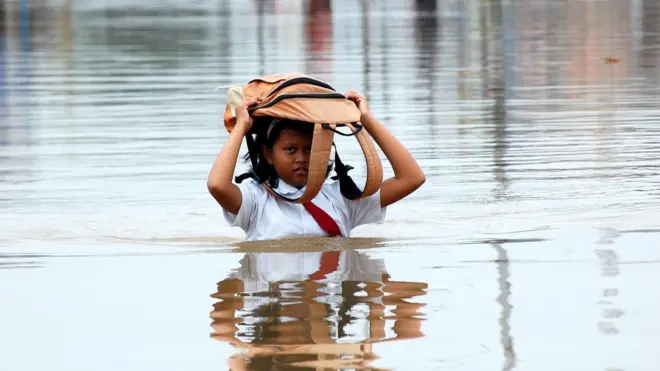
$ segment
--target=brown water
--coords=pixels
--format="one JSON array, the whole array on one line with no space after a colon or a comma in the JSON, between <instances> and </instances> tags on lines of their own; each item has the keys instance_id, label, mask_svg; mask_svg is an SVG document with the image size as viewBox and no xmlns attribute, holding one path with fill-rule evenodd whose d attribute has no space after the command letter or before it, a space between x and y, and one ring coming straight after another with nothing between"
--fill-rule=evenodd
<instances>
[{"instance_id":1,"label":"brown water","mask_svg":"<svg viewBox=\"0 0 660 371\"><path fill-rule=\"evenodd\" d=\"M660 296L653 287L660 277L660 4L656 0L507 1L332 1L49 1L50 7L33 8L28 38L23 37L18 4L5 0L0 99L0 370L115 370L248 369L357 369L656 370L660 360ZM427 182L418 192L388 209L387 223L356 228L353 239L241 243L242 231L228 227L205 187L206 174L227 136L221 124L225 87L264 73L302 71L327 80L339 91L354 88L366 94L377 117L409 148L427 173ZM342 158L364 174L358 146L350 140L339 140ZM339 264L326 281L309 280L321 261Z\"/></svg>"}]
</instances>

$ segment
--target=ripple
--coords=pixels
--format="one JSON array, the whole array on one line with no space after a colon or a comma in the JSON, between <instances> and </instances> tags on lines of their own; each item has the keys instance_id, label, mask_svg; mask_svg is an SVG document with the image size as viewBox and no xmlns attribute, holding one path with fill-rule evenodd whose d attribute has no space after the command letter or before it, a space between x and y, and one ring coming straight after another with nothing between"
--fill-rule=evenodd
<instances>
[{"instance_id":1,"label":"ripple","mask_svg":"<svg viewBox=\"0 0 660 371\"><path fill-rule=\"evenodd\" d=\"M205 349L193 320L170 334L162 329L211 310L213 338L240 348L231 361L268 369L276 360L289 366L366 369L381 360L397 369L416 368L514 369L519 356L529 369L561 368L565 359L580 359L586 369L634 369L658 363L653 349L638 345L655 344L650 330L657 327L652 291L660 226L660 80L657 73L660 60L660 8L657 1L485 2L451 1L331 1L270 1L97 0L77 1L49 0L31 4L30 40L21 39L17 2L7 2L0 40L0 269L12 306L3 309L14 348L23 335L25 353L8 354L24 368L44 369L31 362L64 360L73 369L90 348L75 341L92 335L72 325L90 313L107 322L93 365L131 369L121 362L139 361L141 368L157 353L163 363L153 367L191 368L174 354ZM205 186L206 175L228 135L221 122L226 86L243 83L257 75L284 71L303 71L329 81L339 92L353 88L365 93L376 116L410 151L425 170L427 181L416 193L389 208L386 223L357 228L351 240L305 239L245 244L242 232L227 225ZM336 251L351 264L327 282L308 280L324 252ZM356 180L365 173L360 146L349 138L336 138L343 160L355 167ZM281 253L282 266L247 264L271 259ZM240 254L239 268L228 273L224 263ZM50 318L34 314L44 310L37 299L48 298ZM158 313L158 329L144 330ZM145 302L159 308L145 315ZM393 171L383 156L386 177ZM207 308L206 295L219 302ZM199 352L180 356L197 360ZM539 355L553 353L555 362Z\"/></svg>"}]
</instances>

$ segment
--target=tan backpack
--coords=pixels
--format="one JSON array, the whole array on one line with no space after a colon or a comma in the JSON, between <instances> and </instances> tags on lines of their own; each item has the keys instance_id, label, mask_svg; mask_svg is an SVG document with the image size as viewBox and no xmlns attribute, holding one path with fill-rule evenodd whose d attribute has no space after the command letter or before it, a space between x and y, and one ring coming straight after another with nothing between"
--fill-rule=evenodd
<instances>
[{"instance_id":1,"label":"tan backpack","mask_svg":"<svg viewBox=\"0 0 660 371\"><path fill-rule=\"evenodd\" d=\"M243 85L229 87L223 124L230 133L236 124L235 108L247 97L263 99L259 104L248 109L251 117L272 117L307 122L314 127L308 178L305 190L299 198L291 199L277 193L254 173L249 173L237 178L238 182L247 177L253 177L273 194L290 202L303 203L311 201L319 192L325 180L335 133L346 136L355 136L361 146L367 165L367 177L364 189L360 190L347 173L352 168L341 162L335 145L335 171L338 176L342 196L353 200L372 195L379 190L383 177L382 164L370 136L360 123L361 114L354 103L335 91L331 86L322 81L300 73L268 75L254 79ZM254 139L255 127L245 136L253 167L257 169L257 149ZM336 129L344 126L351 130L351 134L345 134Z\"/></svg>"}]
</instances>

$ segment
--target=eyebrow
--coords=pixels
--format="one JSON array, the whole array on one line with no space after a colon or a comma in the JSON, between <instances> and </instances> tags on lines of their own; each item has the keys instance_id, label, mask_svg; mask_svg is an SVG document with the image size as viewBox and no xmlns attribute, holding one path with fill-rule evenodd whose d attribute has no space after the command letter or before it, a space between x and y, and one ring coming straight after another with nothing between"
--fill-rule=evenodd
<instances>
[{"instance_id":1,"label":"eyebrow","mask_svg":"<svg viewBox=\"0 0 660 371\"><path fill-rule=\"evenodd\" d=\"M282 144L283 147L292 147L290 146L298 147L298 143L292 142L283 141ZM312 144L310 143L303 146L307 147L311 147Z\"/></svg>"}]
</instances>

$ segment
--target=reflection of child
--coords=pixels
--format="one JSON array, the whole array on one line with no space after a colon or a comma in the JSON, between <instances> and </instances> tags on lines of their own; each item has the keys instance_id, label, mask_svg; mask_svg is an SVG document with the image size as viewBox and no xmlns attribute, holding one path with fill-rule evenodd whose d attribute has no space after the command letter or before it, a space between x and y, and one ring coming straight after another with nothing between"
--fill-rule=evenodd
<instances>
[{"instance_id":1,"label":"reflection of child","mask_svg":"<svg viewBox=\"0 0 660 371\"><path fill-rule=\"evenodd\" d=\"M243 280L245 290L251 292L268 291L271 283L281 281L287 282L302 281L314 278L333 281L380 282L386 270L383 260L373 258L364 253L354 250L346 250L342 251L321 251L290 253L246 253L240 263L240 267L229 274L229 278Z\"/></svg>"},{"instance_id":2,"label":"reflection of child","mask_svg":"<svg viewBox=\"0 0 660 371\"><path fill-rule=\"evenodd\" d=\"M247 253L240 262L240 267L217 284L217 291L210 296L222 300L214 304L210 316L213 320L211 337L241 350L230 358L231 370L268 369L287 369L303 362L322 362L326 369L355 369L358 363L367 368L367 364L374 356L371 349L372 343L422 337L421 326L424 320L423 303L408 301L425 295L428 285L422 282L390 281L384 262L357 250L294 253Z\"/></svg>"},{"instance_id":3,"label":"reflection of child","mask_svg":"<svg viewBox=\"0 0 660 371\"><path fill-rule=\"evenodd\" d=\"M310 203L303 205L287 201L275 196L253 179L249 179L238 185L231 183L242 139L252 126L253 120L246 109L259 102L248 98L236 108L236 125L232 131L226 144L217 157L210 172L207 185L211 194L223 209L226 220L233 226L238 226L246 232L246 240L262 240L298 236L340 236L349 237L352 229L363 224L384 222L386 207L400 200L418 189L425 181L425 175L409 152L384 126L377 121L369 110L366 99L354 91L349 91L344 95L357 105L361 113L361 123L378 145L392 165L394 176L384 181L379 191L371 196L356 200L349 200L341 194L338 182L323 185L319 193ZM256 141L261 148L259 163L264 165L254 171L278 193L291 198L297 198L302 194L307 183L312 139L312 125L302 125L295 122L273 118L269 126L257 133Z\"/></svg>"}]
</instances>

